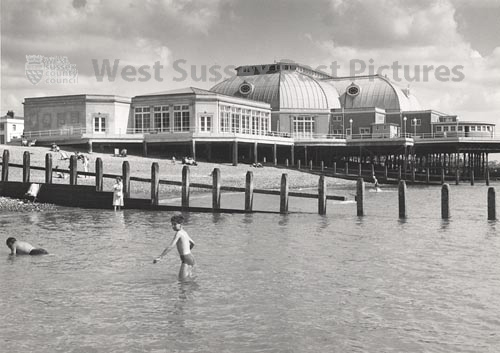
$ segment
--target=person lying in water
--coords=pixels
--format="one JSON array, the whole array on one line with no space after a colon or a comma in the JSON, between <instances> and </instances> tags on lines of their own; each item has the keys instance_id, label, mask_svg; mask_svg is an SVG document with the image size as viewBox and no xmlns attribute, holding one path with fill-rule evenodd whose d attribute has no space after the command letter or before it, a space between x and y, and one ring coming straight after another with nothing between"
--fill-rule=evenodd
<instances>
[{"instance_id":1,"label":"person lying in water","mask_svg":"<svg viewBox=\"0 0 500 353\"><path fill-rule=\"evenodd\" d=\"M48 252L44 249L40 248L36 248L27 242L23 241L19 241L15 238L13 237L9 237L6 241L6 245L10 248L11 252L11 255L41 255L48 254Z\"/></svg>"}]
</instances>

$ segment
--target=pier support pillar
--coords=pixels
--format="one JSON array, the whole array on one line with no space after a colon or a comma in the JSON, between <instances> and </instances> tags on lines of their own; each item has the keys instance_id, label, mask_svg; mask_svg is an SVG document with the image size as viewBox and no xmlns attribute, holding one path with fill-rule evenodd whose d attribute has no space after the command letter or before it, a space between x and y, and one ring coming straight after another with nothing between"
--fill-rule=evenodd
<instances>
[{"instance_id":1,"label":"pier support pillar","mask_svg":"<svg viewBox=\"0 0 500 353\"><path fill-rule=\"evenodd\" d=\"M30 153L27 151L26 150L23 154L23 183L29 183L30 181Z\"/></svg>"},{"instance_id":2,"label":"pier support pillar","mask_svg":"<svg viewBox=\"0 0 500 353\"><path fill-rule=\"evenodd\" d=\"M101 192L99 191L103 191L103 164L102 159L98 157L95 162L95 171L96 171L95 175L96 191Z\"/></svg>"},{"instance_id":3,"label":"pier support pillar","mask_svg":"<svg viewBox=\"0 0 500 353\"><path fill-rule=\"evenodd\" d=\"M448 184L444 184L442 185L441 194L441 211L442 219L447 219L450 217L449 204L449 186Z\"/></svg>"},{"instance_id":4,"label":"pier support pillar","mask_svg":"<svg viewBox=\"0 0 500 353\"><path fill-rule=\"evenodd\" d=\"M236 141L233 142L232 155L232 164L233 166L237 166L238 164L238 142Z\"/></svg>"},{"instance_id":5,"label":"pier support pillar","mask_svg":"<svg viewBox=\"0 0 500 353\"><path fill-rule=\"evenodd\" d=\"M245 211L250 212L252 211L253 207L253 192L254 188L253 173L252 171L248 171L246 175L245 197Z\"/></svg>"},{"instance_id":6,"label":"pier support pillar","mask_svg":"<svg viewBox=\"0 0 500 353\"><path fill-rule=\"evenodd\" d=\"M399 218L402 219L407 217L407 211L406 190L406 183L403 179L399 182L398 189L399 210Z\"/></svg>"},{"instance_id":7,"label":"pier support pillar","mask_svg":"<svg viewBox=\"0 0 500 353\"><path fill-rule=\"evenodd\" d=\"M51 153L47 153L45 157L45 183L48 184L52 184L52 178L53 174L52 169L53 169L52 162L52 155Z\"/></svg>"},{"instance_id":8,"label":"pier support pillar","mask_svg":"<svg viewBox=\"0 0 500 353\"><path fill-rule=\"evenodd\" d=\"M159 204L159 166L157 162L153 162L151 168L151 204L155 206Z\"/></svg>"},{"instance_id":9,"label":"pier support pillar","mask_svg":"<svg viewBox=\"0 0 500 353\"><path fill-rule=\"evenodd\" d=\"M289 194L288 180L288 176L285 172L283 175L282 173L280 192L280 213L283 214L287 214L288 212L288 202L289 198L288 194Z\"/></svg>"},{"instance_id":10,"label":"pier support pillar","mask_svg":"<svg viewBox=\"0 0 500 353\"><path fill-rule=\"evenodd\" d=\"M182 189L181 194L182 192L181 204L183 208L188 208L189 206L190 190L190 170L188 166L184 166L182 170Z\"/></svg>"},{"instance_id":11,"label":"pier support pillar","mask_svg":"<svg viewBox=\"0 0 500 353\"><path fill-rule=\"evenodd\" d=\"M2 175L1 180L4 181L8 181L9 169L9 164L10 154L9 150L5 150L3 151L2 164Z\"/></svg>"}]
</instances>

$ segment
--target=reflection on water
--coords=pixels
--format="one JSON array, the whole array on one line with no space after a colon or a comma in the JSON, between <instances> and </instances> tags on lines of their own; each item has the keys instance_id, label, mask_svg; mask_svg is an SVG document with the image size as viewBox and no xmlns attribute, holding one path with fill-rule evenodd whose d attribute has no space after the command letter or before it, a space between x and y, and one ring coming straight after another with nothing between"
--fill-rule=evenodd
<instances>
[{"instance_id":1,"label":"reflection on water","mask_svg":"<svg viewBox=\"0 0 500 353\"><path fill-rule=\"evenodd\" d=\"M1 254L4 270L0 272L0 304L2 308L1 350L7 352L269 352L497 352L500 348L500 241L496 221L486 221L486 187L451 186L451 219L441 220L439 188L408 188L408 219L398 219L397 192L367 193L364 217L356 217L356 203L329 202L326 217L310 213L318 208L314 200L290 203L291 208L311 212L302 214L186 214L186 229L197 243L193 251L197 262L194 279L181 282L177 279L180 257L173 251L161 264L153 265L152 260L171 241L170 212L160 212L83 210L66 208L35 213L1 213L0 220L5 237L13 235L50 250L48 257L9 256L7 246ZM279 205L279 199L258 194L260 205ZM243 205L240 199L234 199L236 205Z\"/></svg>"}]
</instances>

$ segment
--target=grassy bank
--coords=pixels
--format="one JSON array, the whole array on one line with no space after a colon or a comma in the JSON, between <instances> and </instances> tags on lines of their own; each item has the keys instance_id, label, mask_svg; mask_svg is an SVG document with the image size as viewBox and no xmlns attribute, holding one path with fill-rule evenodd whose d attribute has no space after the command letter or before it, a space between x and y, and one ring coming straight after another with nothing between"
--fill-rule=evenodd
<instances>
[{"instance_id":1,"label":"grassy bank","mask_svg":"<svg viewBox=\"0 0 500 353\"><path fill-rule=\"evenodd\" d=\"M213 184L211 173L215 167L221 170L221 186L245 187L245 178L247 171L252 171L254 175L254 187L258 189L279 189L282 173L288 173L290 189L296 189L314 187L318 186L318 176L295 170L288 170L267 166L263 168L255 168L247 164L237 165L199 162L197 166L190 167L191 183ZM129 161L131 177L151 178L151 166L153 162L159 163L160 176L161 180L181 181L183 165L178 161L173 165L170 159L153 158L131 155L124 158L102 153L87 154L90 160L90 172L95 172L95 160L100 157L103 162L104 174L121 174L123 161ZM52 154L54 168L69 169L69 161L60 159L60 153L52 152L46 147L1 146L0 153L7 149L10 153L10 163L22 164L24 151L29 151L31 166L45 166L45 156L48 152ZM150 187L149 183L131 182L131 194L138 197L149 197ZM9 181L22 181L22 168L9 168ZM162 196L180 192L180 187L161 185L160 192ZM31 170L31 182L44 182L44 171ZM327 177L327 185L342 184L349 184L354 182L335 178ZM78 184L87 185L95 185L94 177L82 178L78 179ZM104 190L112 190L113 179L104 179ZM54 183L69 183L69 179L62 179L54 178ZM76 151L72 149L63 149L70 155ZM80 161L78 165L79 171L84 170Z\"/></svg>"}]
</instances>

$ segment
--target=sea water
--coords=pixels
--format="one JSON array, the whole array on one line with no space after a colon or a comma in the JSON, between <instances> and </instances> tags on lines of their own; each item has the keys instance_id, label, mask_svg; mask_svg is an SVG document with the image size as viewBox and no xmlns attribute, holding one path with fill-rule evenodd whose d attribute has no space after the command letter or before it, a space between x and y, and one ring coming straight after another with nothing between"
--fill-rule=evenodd
<instances>
[{"instance_id":1,"label":"sea water","mask_svg":"<svg viewBox=\"0 0 500 353\"><path fill-rule=\"evenodd\" d=\"M487 221L487 186L451 185L450 220L441 220L439 187L408 187L408 219L399 220L397 188L383 187L381 192L366 192L365 217L356 217L356 205L353 201L354 187L337 187L328 193L348 196L349 202L328 202L326 217L318 215L316 200L290 199L290 215L268 214L186 214L186 229L196 243L193 253L196 259L195 278L186 282L178 282L179 257L174 249L159 265L151 262L171 241L170 212L148 212L129 210L119 212L58 207L55 211L0 214L2 235L16 237L47 249L51 255L35 257L25 256L10 257L7 246L1 251L0 292L0 352L365 352L500 352L500 239L497 221ZM279 210L279 197L255 195L255 208ZM244 207L242 196L223 194L223 207ZM191 201L193 205L210 204L210 198L201 195Z\"/></svg>"}]
</instances>

